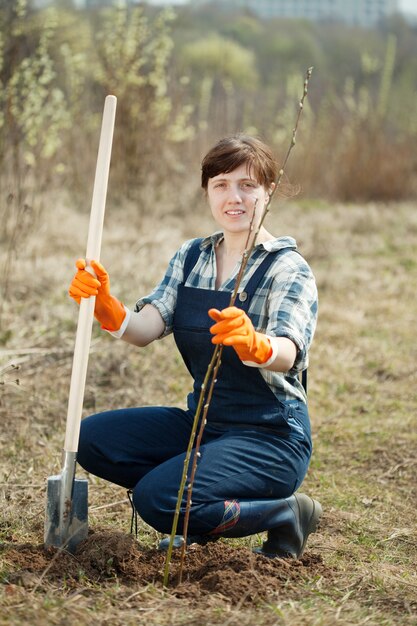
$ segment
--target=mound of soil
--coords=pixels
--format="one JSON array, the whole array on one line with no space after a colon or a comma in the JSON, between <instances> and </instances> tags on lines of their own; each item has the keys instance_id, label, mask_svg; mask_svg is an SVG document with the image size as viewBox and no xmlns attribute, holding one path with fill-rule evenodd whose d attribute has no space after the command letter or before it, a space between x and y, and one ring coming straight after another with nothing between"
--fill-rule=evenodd
<instances>
[{"instance_id":1,"label":"mound of soil","mask_svg":"<svg viewBox=\"0 0 417 626\"><path fill-rule=\"evenodd\" d=\"M3 558L8 562L11 571L7 577L7 584L18 584L28 587L39 586L42 581L65 581L66 586L75 588L89 580L94 583L115 582L129 586L151 583L161 587L166 554L153 549L143 549L133 536L117 532L93 532L78 548L77 553L73 555L40 545L3 545ZM174 552L171 564L170 593L178 597L186 597L188 602L196 600L205 595L216 593L232 604L242 604L264 599L277 593L291 583L296 584L315 575L323 576L326 569L319 556L305 554L301 560L270 559L253 553L247 548L229 546L222 541L203 546L195 545L188 547L185 563L182 583L177 585L180 557L180 551Z\"/></svg>"}]
</instances>

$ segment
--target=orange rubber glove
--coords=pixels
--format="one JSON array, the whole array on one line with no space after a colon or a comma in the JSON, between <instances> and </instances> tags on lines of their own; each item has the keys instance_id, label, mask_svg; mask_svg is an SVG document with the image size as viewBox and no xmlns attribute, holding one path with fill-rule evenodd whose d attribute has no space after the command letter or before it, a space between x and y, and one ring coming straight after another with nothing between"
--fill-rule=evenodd
<instances>
[{"instance_id":1,"label":"orange rubber glove","mask_svg":"<svg viewBox=\"0 0 417 626\"><path fill-rule=\"evenodd\" d=\"M116 298L110 294L110 283L109 276L103 265L95 261L91 261L91 266L97 277L96 278L86 270L86 262L83 258L76 261L77 272L70 285L69 294L79 304L82 298L87 298L91 296L96 296L94 315L101 325L102 329L110 331L115 331L119 330L126 315L126 311L122 303Z\"/></svg>"},{"instance_id":2,"label":"orange rubber glove","mask_svg":"<svg viewBox=\"0 0 417 626\"><path fill-rule=\"evenodd\" d=\"M211 309L207 312L211 318L217 322L210 328L210 332L215 335L212 339L213 344L220 344L233 347L242 361L254 362L258 364L265 364L271 357L273 352L270 341L266 335L256 331L250 319L244 311L236 307L229 307L220 311L216 309Z\"/></svg>"}]
</instances>

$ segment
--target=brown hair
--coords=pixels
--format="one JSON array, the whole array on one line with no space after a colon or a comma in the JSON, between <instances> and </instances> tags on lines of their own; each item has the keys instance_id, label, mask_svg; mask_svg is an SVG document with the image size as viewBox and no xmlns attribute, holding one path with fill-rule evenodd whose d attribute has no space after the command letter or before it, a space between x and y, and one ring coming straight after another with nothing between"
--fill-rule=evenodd
<instances>
[{"instance_id":1,"label":"brown hair","mask_svg":"<svg viewBox=\"0 0 417 626\"><path fill-rule=\"evenodd\" d=\"M261 185L268 189L277 178L279 166L270 148L260 140L254 137L242 134L225 137L216 143L209 151L203 159L202 164L202 168L201 185L203 189L207 190L208 183L209 179L223 173L228 173L245 163Z\"/></svg>"}]
</instances>

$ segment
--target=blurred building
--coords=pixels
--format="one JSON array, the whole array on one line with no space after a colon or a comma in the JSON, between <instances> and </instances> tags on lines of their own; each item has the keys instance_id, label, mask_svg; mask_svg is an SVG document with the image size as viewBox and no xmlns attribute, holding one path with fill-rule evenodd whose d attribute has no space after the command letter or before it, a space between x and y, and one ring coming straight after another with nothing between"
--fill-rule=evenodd
<instances>
[{"instance_id":1,"label":"blurred building","mask_svg":"<svg viewBox=\"0 0 417 626\"><path fill-rule=\"evenodd\" d=\"M31 0L30 4L34 7L38 9L53 5L62 7L79 9L98 8L112 6L115 4L115 0ZM137 4L137 0L123 0L125 3L130 5Z\"/></svg>"},{"instance_id":2,"label":"blurred building","mask_svg":"<svg viewBox=\"0 0 417 626\"><path fill-rule=\"evenodd\" d=\"M71 0L76 8L98 8L108 6L113 6L116 2L113 0ZM133 0L124 0L124 4L134 4Z\"/></svg>"},{"instance_id":3,"label":"blurred building","mask_svg":"<svg viewBox=\"0 0 417 626\"><path fill-rule=\"evenodd\" d=\"M399 0L212 0L209 4L215 4L220 8L229 10L246 9L263 18L285 17L290 18L302 18L314 20L323 20L342 21L354 25L369 27L374 26L382 19L399 11ZM199 5L208 4L208 0L191 0L190 5Z\"/></svg>"},{"instance_id":4,"label":"blurred building","mask_svg":"<svg viewBox=\"0 0 417 626\"><path fill-rule=\"evenodd\" d=\"M33 7L40 8L53 4L81 9L114 5L117 2L123 2L129 5L141 4L164 5L188 5L192 7L199 7L205 5L212 6L225 11L247 10L264 19L279 17L306 19L321 21L341 21L353 25L368 27L375 26L380 20L397 12L402 12L406 18L411 19L414 15L408 15L401 11L399 0L31 0Z\"/></svg>"}]
</instances>

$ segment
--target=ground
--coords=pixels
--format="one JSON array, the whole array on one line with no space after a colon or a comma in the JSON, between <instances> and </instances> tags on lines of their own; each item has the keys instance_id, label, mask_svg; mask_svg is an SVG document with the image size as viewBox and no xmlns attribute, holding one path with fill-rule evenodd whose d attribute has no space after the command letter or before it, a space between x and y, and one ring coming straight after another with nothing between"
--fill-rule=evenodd
<instances>
[{"instance_id":1,"label":"ground","mask_svg":"<svg viewBox=\"0 0 417 626\"><path fill-rule=\"evenodd\" d=\"M313 461L302 489L322 502L324 513L319 531L311 536L302 560L270 560L251 552L262 536L188 548L183 583L177 585L178 555L173 558L169 588L161 584L165 556L156 550L160 535L140 521L138 538L130 534L130 506L124 490L89 476L89 536L73 556L43 546L46 477L59 472L77 315L76 305L65 295L75 260L85 249L89 213L69 209L61 197L48 198L38 223L12 255L12 273L2 273L3 291L0 337L1 498L0 511L0 624L79 624L216 625L407 625L417 624L416 451L416 362L417 214L413 203L353 205L330 204L299 199L276 202L268 219L273 234L293 234L316 274L320 297L320 315L309 368L309 401L314 439ZM194 200L187 214L174 205L160 204L156 212L139 211L134 205L108 206L101 258L110 271L113 292L131 306L139 295L146 293L160 277L171 255L184 239L205 234L213 229L203 202ZM84 414L108 408L159 403L183 405L190 381L170 337L139 351L102 333L95 324L85 393ZM162 228L155 232L156 219Z\"/></svg>"}]
</instances>

